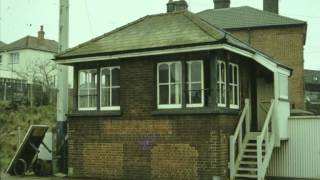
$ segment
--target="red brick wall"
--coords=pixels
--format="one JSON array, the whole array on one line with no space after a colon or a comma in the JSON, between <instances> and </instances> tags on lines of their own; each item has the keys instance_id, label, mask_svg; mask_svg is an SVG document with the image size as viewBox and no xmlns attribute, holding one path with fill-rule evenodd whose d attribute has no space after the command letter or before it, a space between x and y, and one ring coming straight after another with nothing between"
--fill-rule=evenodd
<instances>
[{"instance_id":1,"label":"red brick wall","mask_svg":"<svg viewBox=\"0 0 320 180\"><path fill-rule=\"evenodd\" d=\"M212 179L212 176L220 176L226 179L228 174L228 156L229 136L233 133L239 118L238 115L207 114L187 115L151 115L156 108L154 82L155 78L154 69L155 63L151 60L147 58L138 60L129 60L125 61L120 64L121 68L120 78L121 84L121 107L122 115L117 117L98 116L90 117L68 117L68 132L69 138L68 145L69 149L68 151L69 155L68 164L72 177L84 177L116 179L184 179L188 177L191 179ZM242 69L241 73L243 77L241 89L242 99L247 98L249 75L244 75L250 71ZM208 59L205 52L203 57L194 57L188 56L188 58ZM239 67L250 68L246 63Z\"/></svg>"},{"instance_id":2,"label":"red brick wall","mask_svg":"<svg viewBox=\"0 0 320 180\"><path fill-rule=\"evenodd\" d=\"M234 35L243 41L248 43L272 57L279 62L293 69L293 74L289 81L289 99L291 103L297 108L304 109L304 68L303 47L304 49L304 36L305 30L303 26L294 26L290 27L288 26L286 27L278 27L270 28L272 27L263 28L249 29L228 30Z\"/></svg>"}]
</instances>

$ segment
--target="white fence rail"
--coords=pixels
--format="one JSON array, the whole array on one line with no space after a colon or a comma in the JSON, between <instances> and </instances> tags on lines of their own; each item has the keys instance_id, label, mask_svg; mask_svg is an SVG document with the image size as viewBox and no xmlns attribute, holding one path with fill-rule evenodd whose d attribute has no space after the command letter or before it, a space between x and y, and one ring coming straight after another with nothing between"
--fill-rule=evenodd
<instances>
[{"instance_id":1,"label":"white fence rail","mask_svg":"<svg viewBox=\"0 0 320 180\"><path fill-rule=\"evenodd\" d=\"M320 179L320 116L298 116L296 117L290 117L288 123L288 134L289 140L281 143L281 148L275 148L270 162L267 176L283 177L292 178L309 178Z\"/></svg>"}]
</instances>

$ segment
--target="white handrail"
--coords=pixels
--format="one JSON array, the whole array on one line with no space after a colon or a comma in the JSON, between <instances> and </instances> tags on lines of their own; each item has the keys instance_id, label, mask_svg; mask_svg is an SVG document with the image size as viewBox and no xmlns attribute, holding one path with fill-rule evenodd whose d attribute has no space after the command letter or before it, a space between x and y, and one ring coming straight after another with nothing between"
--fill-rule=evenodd
<instances>
[{"instance_id":1,"label":"white handrail","mask_svg":"<svg viewBox=\"0 0 320 180\"><path fill-rule=\"evenodd\" d=\"M272 126L272 118L274 111L274 104L275 104L274 100L271 100L271 104L265 121L260 135L258 136L257 137L257 157L258 173L258 177L259 179L264 177L268 164L269 158L266 158L267 154L269 156L271 156L272 151L273 147L273 137L274 139L273 132L274 131L271 127L271 134L269 128L270 123ZM264 159L262 153L262 149L263 141L265 144L265 152Z\"/></svg>"},{"instance_id":2,"label":"white handrail","mask_svg":"<svg viewBox=\"0 0 320 180\"><path fill-rule=\"evenodd\" d=\"M250 124L251 118L250 113L251 115L250 108L250 101L249 99L245 99L245 107L244 107L240 117L240 119L235 130L235 133L231 136L230 137L230 142L229 140L230 146L230 164L229 162L230 170L230 178L233 179L235 178L236 170L235 171L236 163L237 163L235 158L237 158L237 162L239 159L239 154L241 154L243 143L243 137L244 137L246 133L250 131ZM238 141L238 147L237 156L236 154L235 145ZM244 133L243 130L243 125L244 121L246 124Z\"/></svg>"}]
</instances>

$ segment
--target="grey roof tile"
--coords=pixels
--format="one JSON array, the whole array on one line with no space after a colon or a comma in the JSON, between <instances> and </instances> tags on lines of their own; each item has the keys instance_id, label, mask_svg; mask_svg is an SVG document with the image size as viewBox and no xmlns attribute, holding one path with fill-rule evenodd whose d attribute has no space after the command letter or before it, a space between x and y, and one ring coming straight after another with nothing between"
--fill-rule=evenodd
<instances>
[{"instance_id":1,"label":"grey roof tile","mask_svg":"<svg viewBox=\"0 0 320 180\"><path fill-rule=\"evenodd\" d=\"M58 44L56 41L47 39L41 40L35 37L30 36L26 36L26 37L20 39L4 46L0 47L0 52L3 51L11 51L23 49L31 49L56 53L58 52Z\"/></svg>"},{"instance_id":2,"label":"grey roof tile","mask_svg":"<svg viewBox=\"0 0 320 180\"><path fill-rule=\"evenodd\" d=\"M230 8L218 9L210 9L199 12L197 15L209 23L217 26L224 29L254 27L277 26L282 25L290 25L305 24L306 22L304 21L293 19L269 12L260 10L247 6Z\"/></svg>"}]
</instances>

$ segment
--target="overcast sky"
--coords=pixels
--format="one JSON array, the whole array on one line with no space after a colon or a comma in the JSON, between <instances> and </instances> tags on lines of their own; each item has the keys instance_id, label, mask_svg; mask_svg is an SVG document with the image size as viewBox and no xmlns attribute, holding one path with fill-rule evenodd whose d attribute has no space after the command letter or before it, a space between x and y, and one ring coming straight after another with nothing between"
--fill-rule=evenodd
<instances>
[{"instance_id":1,"label":"overcast sky","mask_svg":"<svg viewBox=\"0 0 320 180\"><path fill-rule=\"evenodd\" d=\"M99 0L70 0L70 47L74 46L139 18L149 14L162 13L166 11L166 4L168 0ZM45 34L45 38L58 40L58 22L59 0L0 0L0 41L9 43L27 35L37 36L36 35L40 25L44 25ZM294 18L307 21L308 27L307 42L305 48L305 69L311 69L320 70L320 15L319 11L320 5L320 0L280 0L280 14ZM213 0L187 0L189 8L192 12L198 12L209 8L213 8ZM263 0L231 0L231 6L235 7L247 5L260 9L262 9Z\"/></svg>"}]
</instances>

